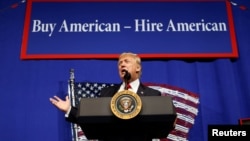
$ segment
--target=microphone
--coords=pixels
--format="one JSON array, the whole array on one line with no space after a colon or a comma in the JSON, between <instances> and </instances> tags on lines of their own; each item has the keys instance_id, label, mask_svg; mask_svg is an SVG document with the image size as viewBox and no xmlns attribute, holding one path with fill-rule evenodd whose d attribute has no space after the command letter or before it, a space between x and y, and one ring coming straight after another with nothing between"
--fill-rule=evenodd
<instances>
[{"instance_id":1,"label":"microphone","mask_svg":"<svg viewBox=\"0 0 250 141\"><path fill-rule=\"evenodd\" d=\"M125 74L123 77L125 81L129 81L131 79L131 75L127 70L123 70L121 71L126 73Z\"/></svg>"}]
</instances>

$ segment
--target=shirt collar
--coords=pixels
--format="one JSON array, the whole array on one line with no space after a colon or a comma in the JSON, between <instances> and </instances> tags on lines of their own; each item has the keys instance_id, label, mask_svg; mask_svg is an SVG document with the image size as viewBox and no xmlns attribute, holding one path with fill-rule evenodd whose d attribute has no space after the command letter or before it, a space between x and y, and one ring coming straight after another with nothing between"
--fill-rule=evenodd
<instances>
[{"instance_id":1,"label":"shirt collar","mask_svg":"<svg viewBox=\"0 0 250 141\"><path fill-rule=\"evenodd\" d=\"M137 79L129 83L133 92L136 93L139 87L140 82L139 79ZM124 90L125 88L125 82L123 82L121 86L120 90Z\"/></svg>"}]
</instances>

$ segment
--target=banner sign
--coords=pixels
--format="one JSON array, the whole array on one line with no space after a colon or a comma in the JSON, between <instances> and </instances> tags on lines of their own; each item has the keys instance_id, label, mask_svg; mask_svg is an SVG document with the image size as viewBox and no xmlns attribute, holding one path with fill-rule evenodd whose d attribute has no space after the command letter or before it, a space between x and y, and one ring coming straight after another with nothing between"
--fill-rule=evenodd
<instances>
[{"instance_id":1,"label":"banner sign","mask_svg":"<svg viewBox=\"0 0 250 141\"><path fill-rule=\"evenodd\" d=\"M203 0L198 1L178 0L174 1L166 0L122 0L124 1L115 0L28 0L27 3L21 51L21 59L110 59L117 58L120 53L125 52L133 52L138 54L143 58L223 58L237 58L238 54L231 4L226 0Z\"/></svg>"}]
</instances>

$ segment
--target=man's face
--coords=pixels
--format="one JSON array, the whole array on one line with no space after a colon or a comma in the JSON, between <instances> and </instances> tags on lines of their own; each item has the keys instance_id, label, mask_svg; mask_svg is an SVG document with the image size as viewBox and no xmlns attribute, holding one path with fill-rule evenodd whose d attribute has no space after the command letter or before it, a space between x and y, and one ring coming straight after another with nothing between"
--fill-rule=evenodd
<instances>
[{"instance_id":1,"label":"man's face","mask_svg":"<svg viewBox=\"0 0 250 141\"><path fill-rule=\"evenodd\" d=\"M133 80L138 78L138 77L137 73L140 71L140 67L136 62L136 60L132 57L128 55L124 55L126 56L122 56L119 60L118 63L119 75L122 80L123 78L123 77L125 74L124 70L127 70L131 75L131 79Z\"/></svg>"}]
</instances>

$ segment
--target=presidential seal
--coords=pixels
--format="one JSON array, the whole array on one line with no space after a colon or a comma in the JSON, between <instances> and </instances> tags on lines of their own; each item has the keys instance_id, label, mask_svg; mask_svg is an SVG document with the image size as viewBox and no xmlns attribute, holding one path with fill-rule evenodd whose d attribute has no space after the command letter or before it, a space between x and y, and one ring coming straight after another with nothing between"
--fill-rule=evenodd
<instances>
[{"instance_id":1,"label":"presidential seal","mask_svg":"<svg viewBox=\"0 0 250 141\"><path fill-rule=\"evenodd\" d=\"M138 115L141 109L142 105L141 99L140 98L137 94L133 92L128 90L124 90L124 91L117 92L112 98L110 103L111 109L114 115L121 119L129 119L133 118Z\"/></svg>"}]
</instances>

